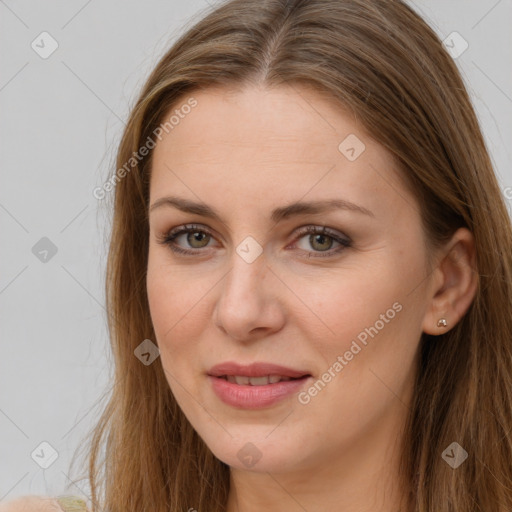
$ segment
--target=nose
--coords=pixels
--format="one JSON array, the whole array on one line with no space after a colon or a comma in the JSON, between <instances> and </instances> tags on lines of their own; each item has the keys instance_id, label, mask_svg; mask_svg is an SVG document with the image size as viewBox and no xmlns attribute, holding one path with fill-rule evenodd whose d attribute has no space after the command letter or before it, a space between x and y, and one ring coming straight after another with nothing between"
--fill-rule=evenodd
<instances>
[{"instance_id":1,"label":"nose","mask_svg":"<svg viewBox=\"0 0 512 512\"><path fill-rule=\"evenodd\" d=\"M279 295L279 290L283 290L283 285L268 265L264 252L254 261L249 263L234 251L232 261L231 270L227 273L218 290L219 296L217 300L214 312L214 320L217 327L230 337L241 342L247 342L265 337L280 330L284 326L285 317L283 304Z\"/></svg>"}]
</instances>

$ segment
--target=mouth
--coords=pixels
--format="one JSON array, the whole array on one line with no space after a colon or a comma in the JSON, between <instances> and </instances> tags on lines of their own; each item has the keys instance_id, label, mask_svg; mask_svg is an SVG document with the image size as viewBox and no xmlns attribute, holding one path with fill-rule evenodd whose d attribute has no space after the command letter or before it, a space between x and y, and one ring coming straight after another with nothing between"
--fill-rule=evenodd
<instances>
[{"instance_id":1,"label":"mouth","mask_svg":"<svg viewBox=\"0 0 512 512\"><path fill-rule=\"evenodd\" d=\"M250 365L241 365L229 362L215 366L208 373L208 378L217 397L226 404L239 409L260 409L268 407L289 398L300 391L312 377L311 373L268 363L254 363Z\"/></svg>"}]
</instances>

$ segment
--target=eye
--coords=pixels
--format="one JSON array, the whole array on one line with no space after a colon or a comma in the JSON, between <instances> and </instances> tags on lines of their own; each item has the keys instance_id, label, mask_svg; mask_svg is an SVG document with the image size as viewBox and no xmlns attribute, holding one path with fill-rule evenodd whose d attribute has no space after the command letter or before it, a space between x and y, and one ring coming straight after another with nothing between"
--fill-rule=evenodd
<instances>
[{"instance_id":1,"label":"eye","mask_svg":"<svg viewBox=\"0 0 512 512\"><path fill-rule=\"evenodd\" d=\"M300 248L308 253L308 257L328 257L336 254L351 246L351 240L347 237L333 230L324 226L307 226L299 230L295 237L299 236L298 241L305 239L307 244L313 249L312 251L307 248ZM182 254L195 256L201 254L203 248L208 247L213 235L207 228L197 225L184 225L173 229L168 233L157 240L160 244L168 246L173 252ZM181 239L187 249L183 245L176 243ZM331 250L334 244L338 244L338 248Z\"/></svg>"},{"instance_id":2,"label":"eye","mask_svg":"<svg viewBox=\"0 0 512 512\"><path fill-rule=\"evenodd\" d=\"M194 255L203 248L208 246L208 244L212 238L212 233L203 227L196 225L185 225L173 229L163 237L158 239L158 242L169 247L173 252ZM176 243L181 237L193 250L187 250L176 244Z\"/></svg>"},{"instance_id":3,"label":"eye","mask_svg":"<svg viewBox=\"0 0 512 512\"><path fill-rule=\"evenodd\" d=\"M328 257L339 253L345 249L351 246L351 240L347 237L333 230L324 226L307 226L299 231L299 235L306 233L306 235L300 237L299 241L304 239L309 246L315 250L311 251L307 248L304 248L305 251L310 253L309 257ZM334 244L338 244L337 248L333 250L330 250Z\"/></svg>"}]
</instances>

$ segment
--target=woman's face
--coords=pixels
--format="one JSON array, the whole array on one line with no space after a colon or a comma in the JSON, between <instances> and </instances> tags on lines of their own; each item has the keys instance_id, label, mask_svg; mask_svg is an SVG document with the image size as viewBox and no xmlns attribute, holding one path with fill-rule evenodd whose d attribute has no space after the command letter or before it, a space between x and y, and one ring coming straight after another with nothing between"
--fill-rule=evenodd
<instances>
[{"instance_id":1,"label":"woman's face","mask_svg":"<svg viewBox=\"0 0 512 512\"><path fill-rule=\"evenodd\" d=\"M150 241L147 285L151 314L165 374L171 389L188 420L217 457L237 470L282 472L317 467L336 460L353 460L379 452L395 436L408 409L414 375L414 364L430 291L424 237L416 200L403 185L391 155L368 136L356 121L316 92L300 86L266 89L253 86L240 90L213 88L192 94L195 107L180 110L190 97L173 107L182 114L154 148L150 193ZM161 242L187 226L191 229Z\"/></svg>"}]
</instances>

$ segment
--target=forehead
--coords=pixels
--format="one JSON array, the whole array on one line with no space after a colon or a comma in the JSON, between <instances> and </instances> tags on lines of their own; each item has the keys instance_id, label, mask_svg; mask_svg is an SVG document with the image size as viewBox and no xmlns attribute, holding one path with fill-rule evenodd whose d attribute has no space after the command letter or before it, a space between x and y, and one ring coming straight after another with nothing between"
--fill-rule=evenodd
<instances>
[{"instance_id":1,"label":"forehead","mask_svg":"<svg viewBox=\"0 0 512 512\"><path fill-rule=\"evenodd\" d=\"M271 89L255 86L233 89L218 87L195 91L177 101L165 119L174 113L178 121L168 133L164 133L154 150L150 193L152 200L165 192L178 191L190 198L197 196L205 200L209 198L238 197L241 205L254 198L272 203L282 199L296 200L306 195L310 200L337 193L349 200L362 203L370 209L382 207L383 200L392 201L395 196L407 194L403 187L392 155L369 136L353 115L332 100L309 88L287 85ZM190 97L197 102L193 108L180 110L181 106L190 103Z\"/></svg>"},{"instance_id":2,"label":"forehead","mask_svg":"<svg viewBox=\"0 0 512 512\"><path fill-rule=\"evenodd\" d=\"M284 153L293 150L287 157L309 156L312 150L323 153L326 158L339 156L337 146L345 136L355 131L363 138L368 138L363 132L363 127L358 126L354 116L349 116L339 104L304 86L286 86L270 88L260 86L248 86L241 88L232 88L214 87L192 93L179 99L165 118L187 103L192 96L198 104L179 120L174 117L178 123L164 136L165 140L156 154L165 146L174 142L173 152L177 158L183 152L187 152L187 158L191 157L190 150L193 149L194 156L198 158L205 154L209 156L224 149L256 150L260 158L265 156L270 151Z\"/></svg>"}]
</instances>

